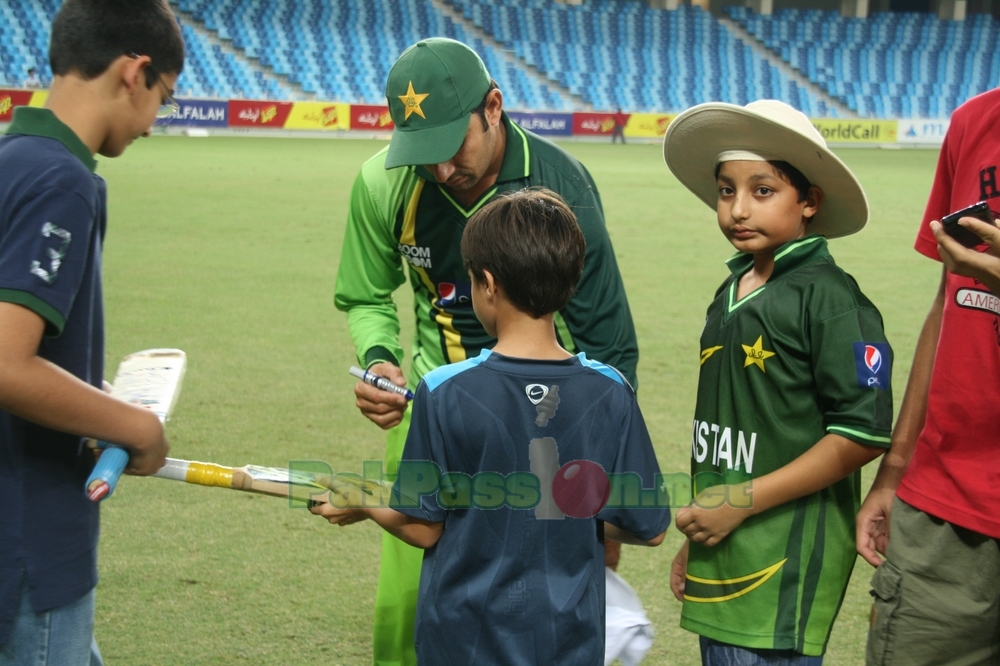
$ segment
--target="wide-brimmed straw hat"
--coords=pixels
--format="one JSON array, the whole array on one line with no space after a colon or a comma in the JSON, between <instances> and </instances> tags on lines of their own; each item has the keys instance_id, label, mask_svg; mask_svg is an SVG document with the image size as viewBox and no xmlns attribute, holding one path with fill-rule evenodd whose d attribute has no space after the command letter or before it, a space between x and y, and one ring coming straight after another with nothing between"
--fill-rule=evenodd
<instances>
[{"instance_id":1,"label":"wide-brimmed straw hat","mask_svg":"<svg viewBox=\"0 0 1000 666\"><path fill-rule=\"evenodd\" d=\"M824 194L819 210L808 226L808 232L832 238L856 233L864 227L869 217L868 203L862 187L848 167L829 150L823 137L803 113L780 101L760 99L744 107L725 103L706 103L691 108L678 115L670 124L664 138L664 160L674 175L700 199L715 211L719 192L714 169L719 162L743 159L787 162L796 168L813 184L821 188Z\"/></svg>"}]
</instances>

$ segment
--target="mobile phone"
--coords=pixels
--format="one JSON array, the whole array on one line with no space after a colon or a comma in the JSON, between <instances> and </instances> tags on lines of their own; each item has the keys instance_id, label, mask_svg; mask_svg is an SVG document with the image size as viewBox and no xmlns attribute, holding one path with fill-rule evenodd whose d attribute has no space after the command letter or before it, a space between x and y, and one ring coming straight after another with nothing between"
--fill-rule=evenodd
<instances>
[{"instance_id":1,"label":"mobile phone","mask_svg":"<svg viewBox=\"0 0 1000 666\"><path fill-rule=\"evenodd\" d=\"M990 224L994 224L995 217L986 201L981 201L970 206L949 214L941 218L941 223L945 232L965 247L972 248L983 243L982 239L975 233L958 224L958 220L963 217L973 217Z\"/></svg>"}]
</instances>

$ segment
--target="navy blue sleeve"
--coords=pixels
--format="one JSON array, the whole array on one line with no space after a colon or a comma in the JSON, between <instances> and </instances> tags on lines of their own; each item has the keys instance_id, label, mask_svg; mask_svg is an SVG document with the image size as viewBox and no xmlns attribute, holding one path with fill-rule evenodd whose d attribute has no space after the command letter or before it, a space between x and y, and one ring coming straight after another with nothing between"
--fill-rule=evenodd
<instances>
[{"instance_id":1,"label":"navy blue sleeve","mask_svg":"<svg viewBox=\"0 0 1000 666\"><path fill-rule=\"evenodd\" d=\"M421 380L411 407L411 421L399 467L399 472L393 488L393 498L398 500L395 509L405 515L433 522L444 522L446 513L437 502L437 490L442 468L447 470L446 440L438 419L435 407L435 399L425 382Z\"/></svg>"},{"instance_id":2,"label":"navy blue sleeve","mask_svg":"<svg viewBox=\"0 0 1000 666\"><path fill-rule=\"evenodd\" d=\"M668 528L670 521L669 503L664 493L657 488L660 471L652 444L634 393L627 391L617 455L609 475L612 480L612 495L607 506L595 518L612 524L642 540L653 539ZM642 499L657 498L651 505L645 504ZM631 492L636 488L646 489L647 492Z\"/></svg>"},{"instance_id":3,"label":"navy blue sleeve","mask_svg":"<svg viewBox=\"0 0 1000 666\"><path fill-rule=\"evenodd\" d=\"M0 300L19 304L33 310L47 322L47 335L60 333L70 312L88 265L95 214L92 204L77 191L61 187L50 187L29 198L8 213L0 227Z\"/></svg>"}]
</instances>

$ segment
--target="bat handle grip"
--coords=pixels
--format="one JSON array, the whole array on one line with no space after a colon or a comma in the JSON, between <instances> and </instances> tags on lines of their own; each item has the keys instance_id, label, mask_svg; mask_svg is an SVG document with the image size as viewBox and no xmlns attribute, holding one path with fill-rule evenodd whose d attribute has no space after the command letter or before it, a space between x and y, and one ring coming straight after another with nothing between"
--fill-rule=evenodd
<instances>
[{"instance_id":1,"label":"bat handle grip","mask_svg":"<svg viewBox=\"0 0 1000 666\"><path fill-rule=\"evenodd\" d=\"M85 485L85 492L92 501L99 502L112 494L120 477L129 461L129 455L126 449L110 444L106 444L103 451Z\"/></svg>"}]
</instances>

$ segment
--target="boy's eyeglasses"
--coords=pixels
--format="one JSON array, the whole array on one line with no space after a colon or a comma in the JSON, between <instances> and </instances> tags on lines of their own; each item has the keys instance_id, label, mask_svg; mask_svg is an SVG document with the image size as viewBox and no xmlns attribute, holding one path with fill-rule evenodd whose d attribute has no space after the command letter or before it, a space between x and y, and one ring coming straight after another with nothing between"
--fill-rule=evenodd
<instances>
[{"instance_id":1,"label":"boy's eyeglasses","mask_svg":"<svg viewBox=\"0 0 1000 666\"><path fill-rule=\"evenodd\" d=\"M160 73L152 64L148 64L145 71L147 85L151 86L154 79L162 89L164 93L164 98L156 114L156 118L161 119L169 118L179 111L180 106L174 97L174 91L169 88L163 81ZM126 55L133 58L138 58L139 55L131 52Z\"/></svg>"}]
</instances>

